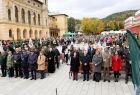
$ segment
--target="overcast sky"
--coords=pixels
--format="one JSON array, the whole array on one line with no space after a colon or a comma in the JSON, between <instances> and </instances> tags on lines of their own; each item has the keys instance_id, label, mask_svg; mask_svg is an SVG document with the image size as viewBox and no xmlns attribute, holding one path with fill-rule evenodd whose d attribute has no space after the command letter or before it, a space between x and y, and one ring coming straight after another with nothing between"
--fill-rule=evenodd
<instances>
[{"instance_id":1,"label":"overcast sky","mask_svg":"<svg viewBox=\"0 0 140 95\"><path fill-rule=\"evenodd\" d=\"M140 9L140 0L48 0L48 3L49 11L56 12L64 13L75 18L79 18L80 19L84 17L94 17L103 18L113 13L120 12L126 10Z\"/></svg>"}]
</instances>

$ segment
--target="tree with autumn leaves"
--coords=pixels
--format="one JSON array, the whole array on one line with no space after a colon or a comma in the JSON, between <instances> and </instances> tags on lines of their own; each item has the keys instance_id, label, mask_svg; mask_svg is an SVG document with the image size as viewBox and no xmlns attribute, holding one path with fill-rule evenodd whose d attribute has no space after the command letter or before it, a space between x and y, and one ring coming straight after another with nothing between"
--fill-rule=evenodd
<instances>
[{"instance_id":1,"label":"tree with autumn leaves","mask_svg":"<svg viewBox=\"0 0 140 95\"><path fill-rule=\"evenodd\" d=\"M111 21L111 20L109 21L101 19L95 18L84 18L81 20L70 17L68 20L68 28L69 32L76 32L77 29L76 28L77 24L80 28L81 31L82 29L83 33L90 34L98 34L104 31L117 30L117 31L124 28L124 23L121 21Z\"/></svg>"},{"instance_id":2,"label":"tree with autumn leaves","mask_svg":"<svg viewBox=\"0 0 140 95\"><path fill-rule=\"evenodd\" d=\"M104 22L101 20L97 18L83 18L85 19L81 20L81 29L82 29L84 33L89 34L96 34L101 33L104 29Z\"/></svg>"}]
</instances>

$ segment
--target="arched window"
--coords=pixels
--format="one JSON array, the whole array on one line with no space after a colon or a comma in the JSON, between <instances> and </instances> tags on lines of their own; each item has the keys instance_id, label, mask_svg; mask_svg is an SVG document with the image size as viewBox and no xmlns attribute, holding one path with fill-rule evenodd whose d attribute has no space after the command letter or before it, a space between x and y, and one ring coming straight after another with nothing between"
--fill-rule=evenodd
<instances>
[{"instance_id":1,"label":"arched window","mask_svg":"<svg viewBox=\"0 0 140 95\"><path fill-rule=\"evenodd\" d=\"M40 26L40 14L38 14L38 23Z\"/></svg>"},{"instance_id":2,"label":"arched window","mask_svg":"<svg viewBox=\"0 0 140 95\"><path fill-rule=\"evenodd\" d=\"M32 38L33 36L33 32L30 28L29 34L29 38Z\"/></svg>"},{"instance_id":3,"label":"arched window","mask_svg":"<svg viewBox=\"0 0 140 95\"><path fill-rule=\"evenodd\" d=\"M11 11L12 10L8 9L8 20L11 21Z\"/></svg>"},{"instance_id":4,"label":"arched window","mask_svg":"<svg viewBox=\"0 0 140 95\"><path fill-rule=\"evenodd\" d=\"M27 30L25 28L23 31L23 38L26 39L27 39Z\"/></svg>"},{"instance_id":5,"label":"arched window","mask_svg":"<svg viewBox=\"0 0 140 95\"><path fill-rule=\"evenodd\" d=\"M31 13L32 12L28 11L28 23L31 24Z\"/></svg>"},{"instance_id":6,"label":"arched window","mask_svg":"<svg viewBox=\"0 0 140 95\"><path fill-rule=\"evenodd\" d=\"M35 31L35 39L39 38L38 37L38 33L36 29Z\"/></svg>"},{"instance_id":7,"label":"arched window","mask_svg":"<svg viewBox=\"0 0 140 95\"><path fill-rule=\"evenodd\" d=\"M41 39L42 35L42 31L39 31L39 36Z\"/></svg>"},{"instance_id":8,"label":"arched window","mask_svg":"<svg viewBox=\"0 0 140 95\"><path fill-rule=\"evenodd\" d=\"M17 40L20 40L21 38L21 32L19 28L17 30Z\"/></svg>"},{"instance_id":9,"label":"arched window","mask_svg":"<svg viewBox=\"0 0 140 95\"><path fill-rule=\"evenodd\" d=\"M36 24L36 15L34 11L33 16L33 20L35 26Z\"/></svg>"},{"instance_id":10,"label":"arched window","mask_svg":"<svg viewBox=\"0 0 140 95\"><path fill-rule=\"evenodd\" d=\"M22 23L25 23L25 12L23 8L21 11L22 21Z\"/></svg>"},{"instance_id":11,"label":"arched window","mask_svg":"<svg viewBox=\"0 0 140 95\"><path fill-rule=\"evenodd\" d=\"M19 22L18 13L18 9L15 5L15 21L18 22Z\"/></svg>"},{"instance_id":12,"label":"arched window","mask_svg":"<svg viewBox=\"0 0 140 95\"><path fill-rule=\"evenodd\" d=\"M31 38L32 32L30 29L29 34L30 39Z\"/></svg>"},{"instance_id":13,"label":"arched window","mask_svg":"<svg viewBox=\"0 0 140 95\"><path fill-rule=\"evenodd\" d=\"M12 30L10 28L9 33L9 38L12 38Z\"/></svg>"}]
</instances>

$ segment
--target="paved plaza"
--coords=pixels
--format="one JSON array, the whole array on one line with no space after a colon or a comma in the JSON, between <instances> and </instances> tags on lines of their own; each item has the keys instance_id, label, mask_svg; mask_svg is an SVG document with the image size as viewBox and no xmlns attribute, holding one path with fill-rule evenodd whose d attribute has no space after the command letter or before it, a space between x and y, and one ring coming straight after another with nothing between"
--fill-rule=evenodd
<instances>
[{"instance_id":1,"label":"paved plaza","mask_svg":"<svg viewBox=\"0 0 140 95\"><path fill-rule=\"evenodd\" d=\"M128 84L125 84L124 79L122 79L117 83L115 83L112 79L110 83L101 81L102 82L97 83L91 80L87 82L88 81L83 82L82 79L82 75L79 74L80 79L78 81L74 81L71 79L69 79L69 66L64 64L62 64L60 68L55 72L57 73L51 74L44 79L43 80L39 79L31 81L32 80L27 80L19 78L7 78L9 77L4 78L0 78L0 95L56 95L56 87L57 89L58 95L134 95L133 85L130 81Z\"/></svg>"}]
</instances>

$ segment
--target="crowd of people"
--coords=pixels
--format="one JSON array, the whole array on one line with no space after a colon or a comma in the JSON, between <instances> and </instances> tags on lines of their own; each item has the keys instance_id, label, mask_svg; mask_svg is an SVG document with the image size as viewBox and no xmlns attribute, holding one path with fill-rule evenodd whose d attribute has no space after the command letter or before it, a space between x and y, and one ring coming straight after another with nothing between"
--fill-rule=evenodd
<instances>
[{"instance_id":1,"label":"crowd of people","mask_svg":"<svg viewBox=\"0 0 140 95\"><path fill-rule=\"evenodd\" d=\"M34 45L31 48L29 44L25 43L23 43L23 46L18 46L19 43L16 43L16 48L13 48L13 43L8 44L8 45L3 43L3 50L4 51L0 52L0 63L1 67L2 77L6 77L8 76L10 78L14 77L16 78L18 77L26 79L30 78L32 80L36 80L37 78L37 73L40 73L40 78L43 79L45 78L45 73L54 73L57 67L58 69L59 67L59 63L60 53L58 49L57 49L55 45L50 44L46 45L45 44L43 45L38 46L38 47ZM54 44L56 44L55 42Z\"/></svg>"},{"instance_id":2,"label":"crowd of people","mask_svg":"<svg viewBox=\"0 0 140 95\"><path fill-rule=\"evenodd\" d=\"M129 50L127 43L126 37L123 35L108 35L104 36L99 35L97 36L83 36L72 38L50 39L41 43L43 45L37 45L35 42L33 47L29 47L29 46L26 42L22 42L22 46L18 46L18 44L16 48L12 48L11 44L8 45L8 46L3 43L4 52L0 52L0 62L2 74L2 78L8 76L9 78L14 77L16 78L19 77L26 79L30 78L32 80L36 80L37 78L37 72L38 74L39 72L41 80L45 78L45 73L54 73L57 67L58 69L60 65L60 60L62 60L62 63L66 63L68 66L68 60L70 60L70 72L73 76L73 80L78 80L78 73L84 74L83 75L83 81L87 80L88 82L90 74L91 75L93 75L93 80L97 82L99 82L102 78L104 82L106 81L110 82L111 78L112 70L114 74L114 78L115 82L118 82L120 74L122 73L120 71L124 70L125 72L125 80L127 84L130 75L131 78L131 63ZM86 43L82 45L88 44L87 45L86 49L85 47L78 46L81 42ZM58 45L62 46L62 51L58 50L57 47Z\"/></svg>"},{"instance_id":3,"label":"crowd of people","mask_svg":"<svg viewBox=\"0 0 140 95\"><path fill-rule=\"evenodd\" d=\"M110 82L111 78L112 77L110 77L113 71L114 75L114 78L115 82L119 82L119 78L122 72L120 71L124 71L125 77L125 82L128 83L128 79L132 76L131 69L131 62L129 48L127 44L127 40L125 35L105 35L107 36L101 36L96 38L98 39L95 39L95 43L90 43L89 41L88 46L88 47L80 49L81 48L75 48L72 46L70 50L71 53L70 54L71 59L70 66L70 72L72 72L73 78L73 80L78 80L78 73L82 73L83 75L83 81L87 80L88 82L89 78L89 75L93 75L93 80L97 82L99 82L102 78L104 82L106 81ZM97 45L96 43L97 41L98 43Z\"/></svg>"}]
</instances>

